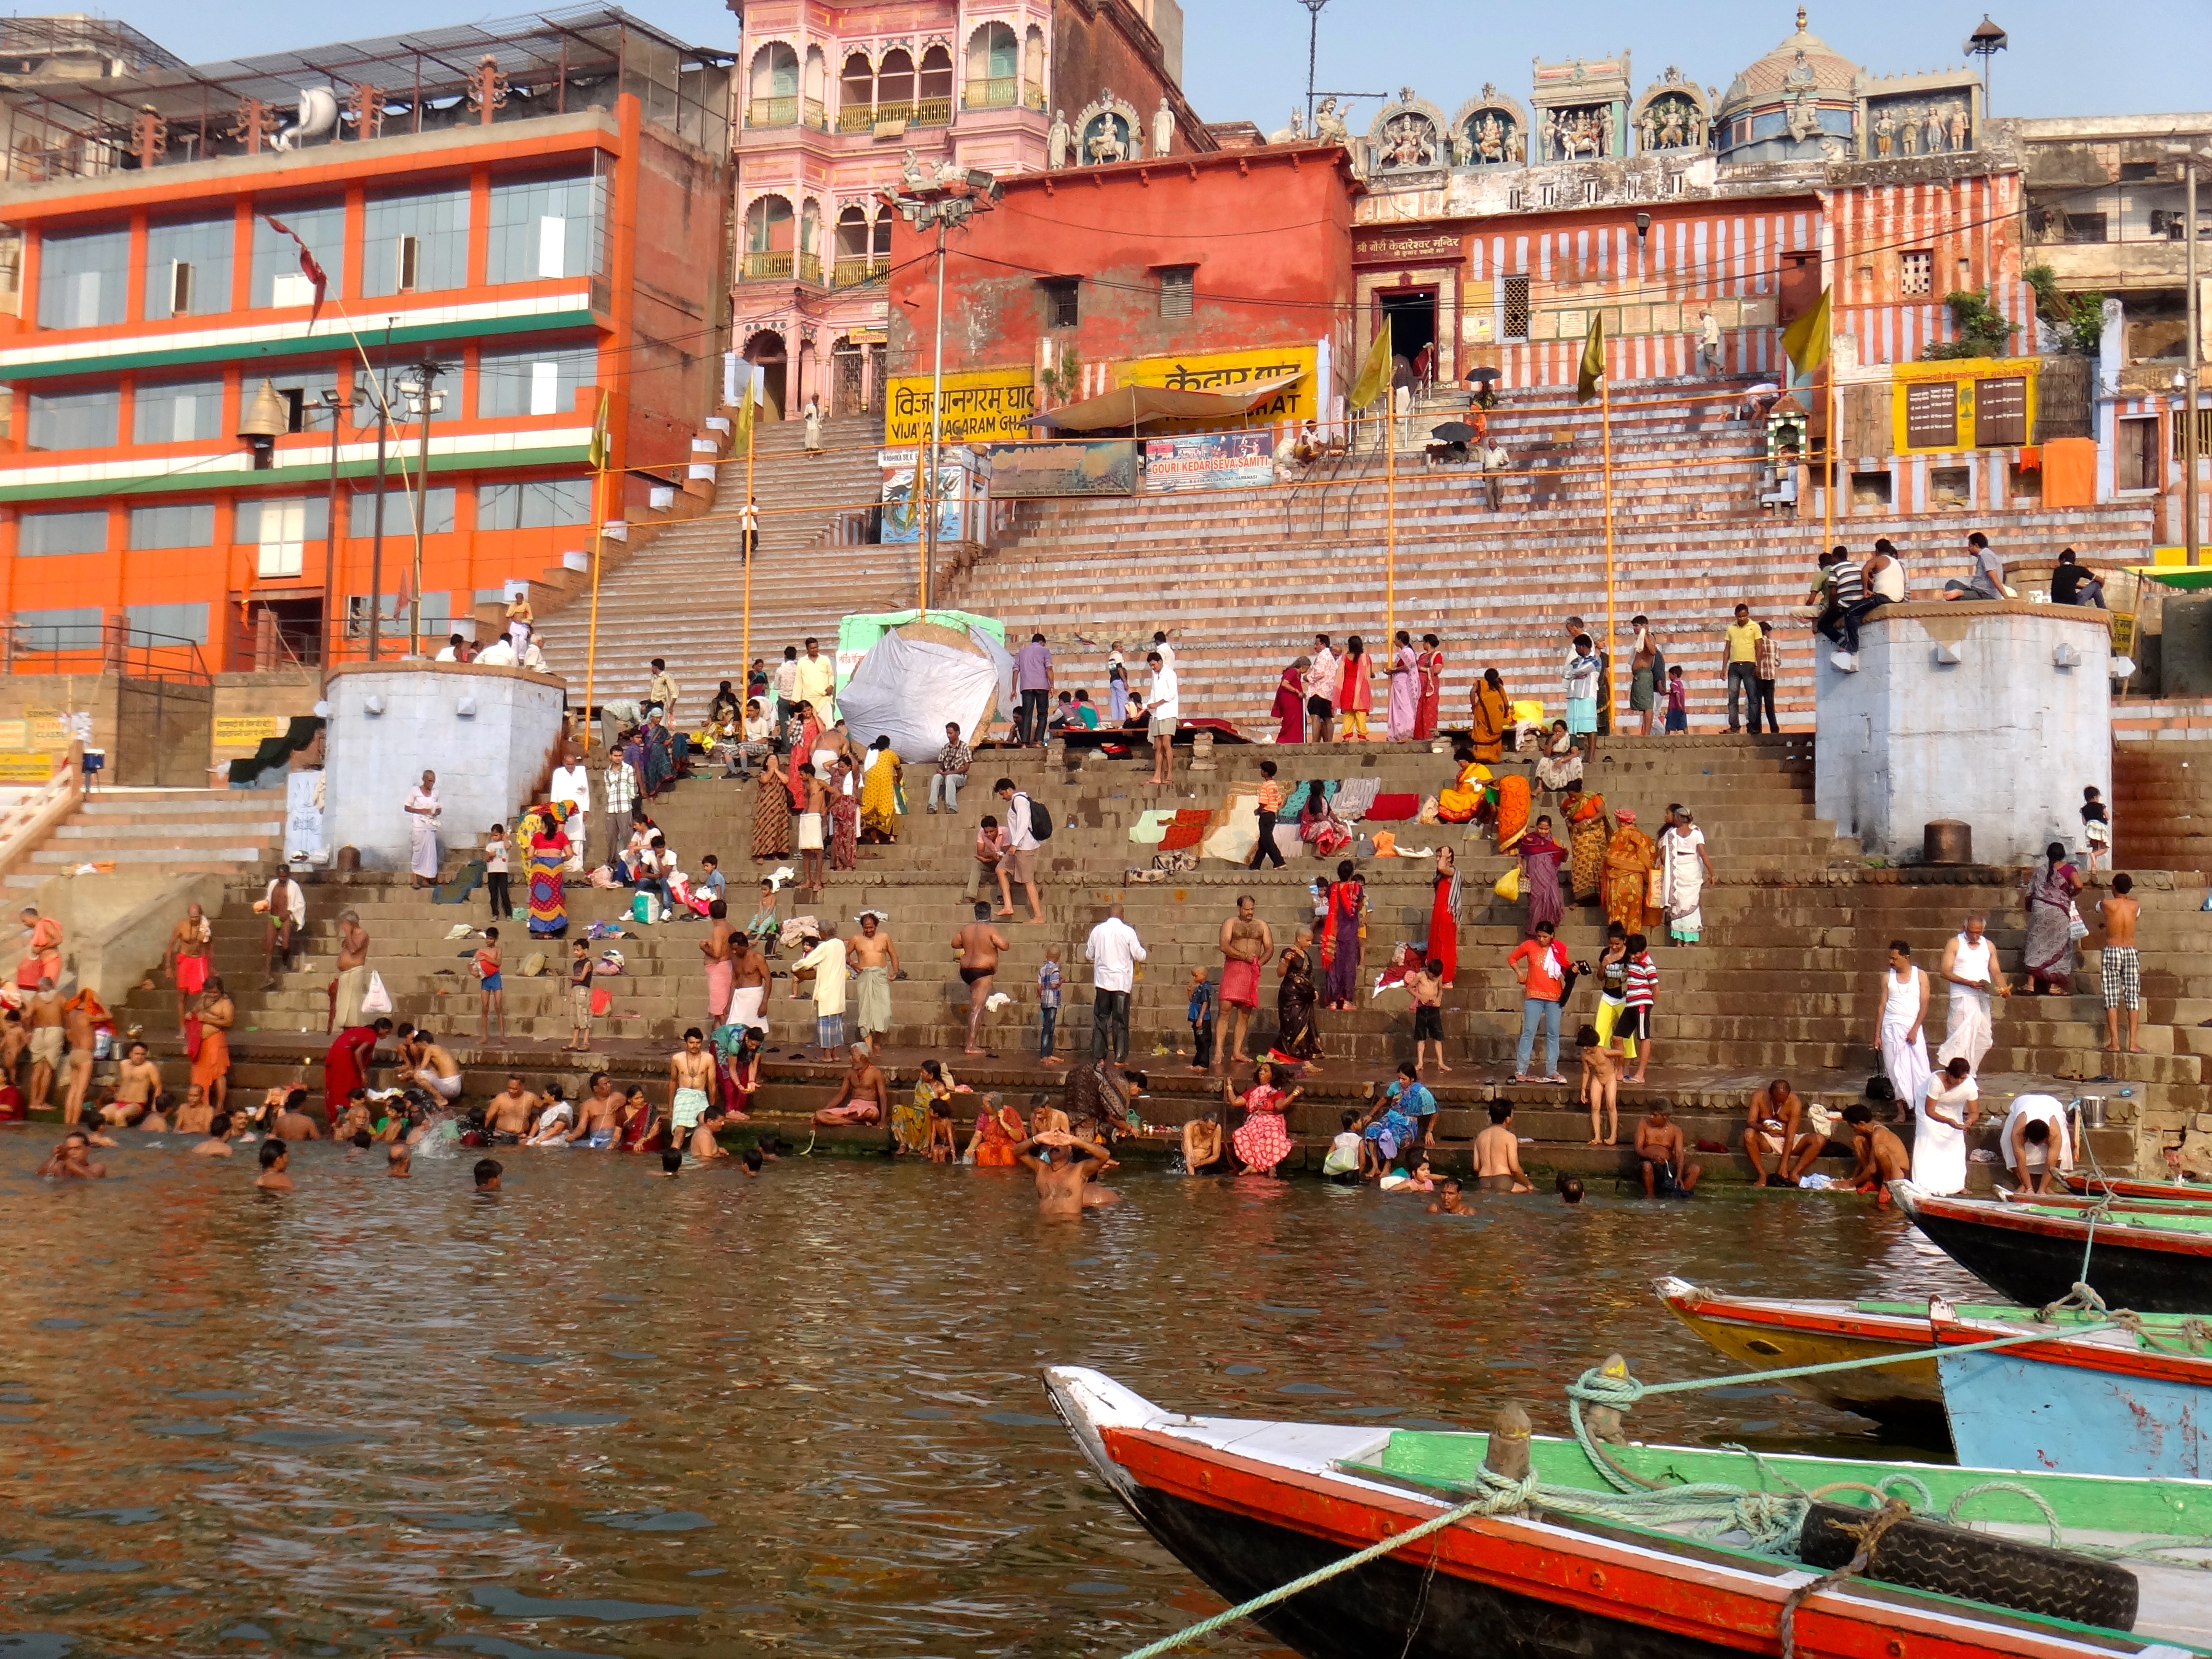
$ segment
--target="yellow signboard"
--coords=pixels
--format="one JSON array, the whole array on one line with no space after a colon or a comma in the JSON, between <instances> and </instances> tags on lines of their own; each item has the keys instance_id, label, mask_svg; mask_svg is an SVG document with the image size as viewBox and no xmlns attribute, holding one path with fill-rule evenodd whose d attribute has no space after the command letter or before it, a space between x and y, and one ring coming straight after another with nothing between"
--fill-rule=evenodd
<instances>
[{"instance_id":1,"label":"yellow signboard","mask_svg":"<svg viewBox=\"0 0 2212 1659\"><path fill-rule=\"evenodd\" d=\"M1112 374L1115 385L1157 386L1170 390L1231 393L1243 386L1292 375L1300 377L1249 411L1243 423L1299 421L1319 416L1315 388L1317 348L1312 342L1243 350L1145 358L1116 364ZM1168 429L1220 422L1171 422Z\"/></svg>"},{"instance_id":2,"label":"yellow signboard","mask_svg":"<svg viewBox=\"0 0 2212 1659\"><path fill-rule=\"evenodd\" d=\"M29 748L29 722L24 720L0 720L0 750L22 750Z\"/></svg>"},{"instance_id":3,"label":"yellow signboard","mask_svg":"<svg viewBox=\"0 0 2212 1659\"><path fill-rule=\"evenodd\" d=\"M1948 359L1900 363L1893 366L1893 443L1896 451L1905 453L2026 447L2033 440L2040 359Z\"/></svg>"},{"instance_id":4,"label":"yellow signboard","mask_svg":"<svg viewBox=\"0 0 2212 1659\"><path fill-rule=\"evenodd\" d=\"M15 750L0 750L0 782L45 782L51 777L55 769L54 758L50 753Z\"/></svg>"},{"instance_id":5,"label":"yellow signboard","mask_svg":"<svg viewBox=\"0 0 2212 1659\"><path fill-rule=\"evenodd\" d=\"M217 717L213 721L212 746L216 749L252 750L264 740L279 735L284 723L279 717L272 715Z\"/></svg>"},{"instance_id":6,"label":"yellow signboard","mask_svg":"<svg viewBox=\"0 0 2212 1659\"><path fill-rule=\"evenodd\" d=\"M945 374L941 438L945 444L1009 441L1034 435L1024 422L1034 411L1033 377L1029 365L1003 367ZM890 377L886 387L885 446L911 447L928 439L932 422L932 376L924 374Z\"/></svg>"},{"instance_id":7,"label":"yellow signboard","mask_svg":"<svg viewBox=\"0 0 2212 1659\"><path fill-rule=\"evenodd\" d=\"M41 716L34 711L29 723L29 743L33 747L56 750L64 748L71 739L66 722L58 716Z\"/></svg>"}]
</instances>

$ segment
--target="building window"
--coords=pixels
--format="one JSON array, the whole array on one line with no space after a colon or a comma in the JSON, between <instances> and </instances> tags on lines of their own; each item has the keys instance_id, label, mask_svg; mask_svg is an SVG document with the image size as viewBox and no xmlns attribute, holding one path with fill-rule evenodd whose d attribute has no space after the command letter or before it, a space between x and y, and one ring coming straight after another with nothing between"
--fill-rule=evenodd
<instances>
[{"instance_id":1,"label":"building window","mask_svg":"<svg viewBox=\"0 0 2212 1659\"><path fill-rule=\"evenodd\" d=\"M127 609L128 626L133 633L162 636L167 640L182 640L202 644L207 642L210 605L204 601L198 602L131 605Z\"/></svg>"},{"instance_id":2,"label":"building window","mask_svg":"<svg viewBox=\"0 0 2212 1659\"><path fill-rule=\"evenodd\" d=\"M2118 182L2124 183L2155 181L2158 177L2158 164L2154 161L2121 162L2118 173Z\"/></svg>"},{"instance_id":3,"label":"building window","mask_svg":"<svg viewBox=\"0 0 2212 1659\"><path fill-rule=\"evenodd\" d=\"M219 380L140 383L134 395L134 443L144 445L205 441L219 437L222 422L223 383Z\"/></svg>"},{"instance_id":4,"label":"building window","mask_svg":"<svg viewBox=\"0 0 2212 1659\"><path fill-rule=\"evenodd\" d=\"M1194 302L1194 266L1185 265L1162 268L1160 274L1158 315L1163 318L1189 318L1193 313Z\"/></svg>"},{"instance_id":5,"label":"building window","mask_svg":"<svg viewBox=\"0 0 2212 1659\"><path fill-rule=\"evenodd\" d=\"M1923 249L1902 252L1899 256L1899 273L1900 294L1905 297L1927 296L1932 294L1933 252Z\"/></svg>"},{"instance_id":6,"label":"building window","mask_svg":"<svg viewBox=\"0 0 2212 1659\"><path fill-rule=\"evenodd\" d=\"M597 357L595 348L585 346L480 355L477 374L477 417L490 418L565 414L574 411L577 389L596 383Z\"/></svg>"},{"instance_id":7,"label":"building window","mask_svg":"<svg viewBox=\"0 0 2212 1659\"><path fill-rule=\"evenodd\" d=\"M255 308L305 307L313 303L313 284L301 269L298 248L290 238L278 234L263 217L257 216L254 225L249 304ZM325 273L325 297L342 298L342 278L344 267L344 210L341 204L275 210L274 216L305 243Z\"/></svg>"},{"instance_id":8,"label":"building window","mask_svg":"<svg viewBox=\"0 0 2212 1659\"><path fill-rule=\"evenodd\" d=\"M21 557L47 556L106 551L107 548L107 515L104 508L82 511L27 513L20 519L17 552Z\"/></svg>"},{"instance_id":9,"label":"building window","mask_svg":"<svg viewBox=\"0 0 2212 1659\"><path fill-rule=\"evenodd\" d=\"M363 259L363 291L365 297L379 297L404 292L447 290L462 286L465 277L469 224L469 192L465 189L371 198L367 204Z\"/></svg>"},{"instance_id":10,"label":"building window","mask_svg":"<svg viewBox=\"0 0 2212 1659\"><path fill-rule=\"evenodd\" d=\"M1508 211L1517 212L1524 211L1527 204L1525 191L1517 186L1510 188L1508 191Z\"/></svg>"},{"instance_id":11,"label":"building window","mask_svg":"<svg viewBox=\"0 0 2212 1659\"><path fill-rule=\"evenodd\" d=\"M411 538L415 528L416 494L410 489L391 486L385 493L384 532L387 538L398 536ZM428 491L423 513L425 535L452 533L454 527L455 489L433 486ZM376 495L373 490L351 496L349 533L355 538L368 538L374 534Z\"/></svg>"},{"instance_id":12,"label":"building window","mask_svg":"<svg viewBox=\"0 0 2212 1659\"><path fill-rule=\"evenodd\" d=\"M260 578L299 577L303 572L305 543L327 539L329 522L327 496L315 495L240 501L235 508L233 544L257 547L256 574ZM388 516L387 533L393 528Z\"/></svg>"},{"instance_id":13,"label":"building window","mask_svg":"<svg viewBox=\"0 0 2212 1659\"><path fill-rule=\"evenodd\" d=\"M2108 218L2105 213L2067 213L2063 214L2063 240L2068 244L2105 243L2108 239Z\"/></svg>"},{"instance_id":14,"label":"building window","mask_svg":"<svg viewBox=\"0 0 2212 1659\"><path fill-rule=\"evenodd\" d=\"M592 480L587 477L483 483L477 489L477 528L481 530L515 530L586 525L592 520Z\"/></svg>"},{"instance_id":15,"label":"building window","mask_svg":"<svg viewBox=\"0 0 2212 1659\"><path fill-rule=\"evenodd\" d=\"M1584 180L1583 187L1583 198L1585 204L1595 204L1601 199L1602 189L1600 180L1595 179Z\"/></svg>"},{"instance_id":16,"label":"building window","mask_svg":"<svg viewBox=\"0 0 2212 1659\"><path fill-rule=\"evenodd\" d=\"M51 451L112 447L117 440L119 415L119 392L113 387L56 393L30 393L27 398L26 446L32 450Z\"/></svg>"},{"instance_id":17,"label":"building window","mask_svg":"<svg viewBox=\"0 0 2212 1659\"><path fill-rule=\"evenodd\" d=\"M14 620L16 648L20 651L40 652L98 649L101 642L102 611L97 607L16 611Z\"/></svg>"},{"instance_id":18,"label":"building window","mask_svg":"<svg viewBox=\"0 0 2212 1659\"><path fill-rule=\"evenodd\" d=\"M1525 275L1507 275L1504 280L1504 301L1503 337L1510 339L1523 339L1528 337L1530 326L1530 278Z\"/></svg>"},{"instance_id":19,"label":"building window","mask_svg":"<svg viewBox=\"0 0 2212 1659\"><path fill-rule=\"evenodd\" d=\"M1079 324L1079 279L1072 277L1042 279L1039 284L1044 294L1047 326L1055 328L1073 328Z\"/></svg>"},{"instance_id":20,"label":"building window","mask_svg":"<svg viewBox=\"0 0 2212 1659\"><path fill-rule=\"evenodd\" d=\"M130 238L127 228L71 235L46 235L41 238L38 325L41 328L81 328L118 324L124 320Z\"/></svg>"},{"instance_id":21,"label":"building window","mask_svg":"<svg viewBox=\"0 0 2212 1659\"><path fill-rule=\"evenodd\" d=\"M150 320L191 315L218 314L230 311L234 223L228 217L149 226L145 267L144 316Z\"/></svg>"},{"instance_id":22,"label":"building window","mask_svg":"<svg viewBox=\"0 0 2212 1659\"><path fill-rule=\"evenodd\" d=\"M190 503L165 503L132 507L129 520L129 547L135 550L146 550L204 547L213 545L214 504L204 501Z\"/></svg>"},{"instance_id":23,"label":"building window","mask_svg":"<svg viewBox=\"0 0 2212 1659\"><path fill-rule=\"evenodd\" d=\"M1544 208L1551 208L1558 205L1559 197L1559 186L1556 182L1547 182L1539 186L1539 205Z\"/></svg>"},{"instance_id":24,"label":"building window","mask_svg":"<svg viewBox=\"0 0 2212 1659\"><path fill-rule=\"evenodd\" d=\"M490 190L488 280L493 283L599 275L604 263L601 229L605 216L605 180L599 176L587 175L494 183Z\"/></svg>"},{"instance_id":25,"label":"building window","mask_svg":"<svg viewBox=\"0 0 2212 1659\"><path fill-rule=\"evenodd\" d=\"M1019 42L1012 27L1002 21L982 23L969 37L967 53L967 82L964 101L967 108L976 109L1014 106L1018 99Z\"/></svg>"}]
</instances>

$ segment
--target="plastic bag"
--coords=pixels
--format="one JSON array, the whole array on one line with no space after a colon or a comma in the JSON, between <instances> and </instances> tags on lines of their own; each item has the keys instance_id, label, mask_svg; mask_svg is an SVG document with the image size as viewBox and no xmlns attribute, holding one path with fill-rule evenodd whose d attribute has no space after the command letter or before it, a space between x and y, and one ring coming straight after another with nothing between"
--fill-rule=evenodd
<instances>
[{"instance_id":1,"label":"plastic bag","mask_svg":"<svg viewBox=\"0 0 2212 1659\"><path fill-rule=\"evenodd\" d=\"M1509 902L1517 902L1521 896L1519 868L1517 865L1509 869L1493 884L1493 892L1500 898Z\"/></svg>"},{"instance_id":2,"label":"plastic bag","mask_svg":"<svg viewBox=\"0 0 2212 1659\"><path fill-rule=\"evenodd\" d=\"M641 891L634 896L631 909L631 918L641 924L653 924L659 921L659 902L654 895Z\"/></svg>"},{"instance_id":3,"label":"plastic bag","mask_svg":"<svg viewBox=\"0 0 2212 1659\"><path fill-rule=\"evenodd\" d=\"M386 988L379 974L372 969L367 990L362 999L361 1008L363 1014L382 1016L392 1013L393 1006Z\"/></svg>"}]
</instances>

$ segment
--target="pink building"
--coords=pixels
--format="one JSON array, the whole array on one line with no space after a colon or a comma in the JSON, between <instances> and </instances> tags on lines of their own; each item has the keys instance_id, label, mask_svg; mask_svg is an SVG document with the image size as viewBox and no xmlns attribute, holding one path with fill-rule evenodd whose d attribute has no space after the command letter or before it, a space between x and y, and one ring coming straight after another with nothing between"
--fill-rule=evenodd
<instances>
[{"instance_id":1,"label":"pink building","mask_svg":"<svg viewBox=\"0 0 2212 1659\"><path fill-rule=\"evenodd\" d=\"M765 367L772 414L794 417L813 395L828 415L881 409L892 213L879 194L948 166L1010 174L1087 163L1086 136L1138 157L1216 148L1179 89L1182 15L1176 0L767 0L741 9L742 126L736 138L738 257L732 294L732 334L747 358Z\"/></svg>"}]
</instances>

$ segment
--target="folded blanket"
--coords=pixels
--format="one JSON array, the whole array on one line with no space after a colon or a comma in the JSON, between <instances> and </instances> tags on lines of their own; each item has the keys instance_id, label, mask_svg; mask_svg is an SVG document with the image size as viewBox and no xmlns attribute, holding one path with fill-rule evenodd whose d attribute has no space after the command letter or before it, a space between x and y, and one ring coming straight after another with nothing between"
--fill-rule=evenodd
<instances>
[{"instance_id":1,"label":"folded blanket","mask_svg":"<svg viewBox=\"0 0 2212 1659\"><path fill-rule=\"evenodd\" d=\"M1206 838L1200 848L1204 856L1241 865L1248 862L1257 842L1257 798L1255 791L1232 792L1218 816L1218 823Z\"/></svg>"},{"instance_id":2,"label":"folded blanket","mask_svg":"<svg viewBox=\"0 0 2212 1659\"><path fill-rule=\"evenodd\" d=\"M1142 813L1129 832L1129 839L1135 843L1155 845L1160 842L1167 829L1175 821L1176 812L1172 810L1152 809Z\"/></svg>"},{"instance_id":3,"label":"folded blanket","mask_svg":"<svg viewBox=\"0 0 2212 1659\"><path fill-rule=\"evenodd\" d=\"M1185 810L1176 812L1175 822L1168 828L1160 842L1161 851L1170 852L1197 847L1204 837L1206 828L1212 817L1210 812Z\"/></svg>"},{"instance_id":4,"label":"folded blanket","mask_svg":"<svg viewBox=\"0 0 2212 1659\"><path fill-rule=\"evenodd\" d=\"M1368 812L1379 793L1379 780L1372 778L1344 779L1332 803L1336 814L1348 823L1356 822Z\"/></svg>"},{"instance_id":5,"label":"folded blanket","mask_svg":"<svg viewBox=\"0 0 2212 1659\"><path fill-rule=\"evenodd\" d=\"M1364 812L1364 818L1370 822L1398 822L1415 817L1419 809L1419 798L1415 793L1378 793Z\"/></svg>"}]
</instances>

